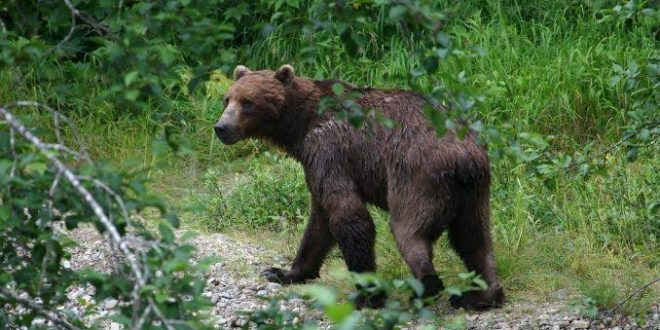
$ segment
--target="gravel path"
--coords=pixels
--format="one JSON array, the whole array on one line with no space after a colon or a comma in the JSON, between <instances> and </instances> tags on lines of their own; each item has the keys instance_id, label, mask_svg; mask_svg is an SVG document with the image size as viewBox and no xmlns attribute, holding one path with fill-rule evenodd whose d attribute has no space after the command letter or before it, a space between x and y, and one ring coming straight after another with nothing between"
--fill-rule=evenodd
<instances>
[{"instance_id":1,"label":"gravel path","mask_svg":"<svg viewBox=\"0 0 660 330\"><path fill-rule=\"evenodd\" d=\"M279 284L269 283L259 277L260 271L269 266L286 266L288 262L273 252L259 247L238 242L221 234L198 235L193 241L198 248L200 256L217 256L222 260L211 267L204 294L215 304L214 311L217 328L241 327L246 321L236 312L259 308L267 305L263 298L286 293ZM504 308L480 313L470 313L466 315L467 329L611 329L620 330L639 329L660 330L660 307L657 303L646 316L646 326L640 327L635 321L625 317L609 318L605 317L595 320L583 319L569 304L577 298L565 292L558 292L544 298L544 302L531 300L510 302ZM112 260L109 256L107 243L90 226L76 230L72 235L77 241L84 243L72 251L71 267L75 269L83 267L92 267L100 271L107 271L111 269ZM68 292L73 301L92 301L93 288L76 288ZM303 311L306 303L299 298L281 303L283 308L298 312ZM108 315L119 303L114 300L108 300L98 307L100 316ZM120 329L119 325L109 321L103 321L103 327L110 330ZM83 309L80 305L68 306L81 316ZM322 328L328 328L328 323L321 319L318 324ZM308 317L317 318L318 314L303 313ZM417 328L411 325L410 329Z\"/></svg>"}]
</instances>

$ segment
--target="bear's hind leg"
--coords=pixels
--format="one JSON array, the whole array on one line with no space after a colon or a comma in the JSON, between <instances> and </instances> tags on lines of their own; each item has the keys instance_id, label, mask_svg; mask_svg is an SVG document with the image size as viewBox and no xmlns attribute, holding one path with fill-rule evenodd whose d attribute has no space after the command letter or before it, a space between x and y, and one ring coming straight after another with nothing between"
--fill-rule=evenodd
<instances>
[{"instance_id":1,"label":"bear's hind leg","mask_svg":"<svg viewBox=\"0 0 660 330\"><path fill-rule=\"evenodd\" d=\"M436 273L433 263L432 239L422 233L410 224L421 223L423 222L409 221L398 216L393 213L390 222L390 226L400 252L404 260L411 270L413 274L424 286L423 298L431 297L440 293L444 288L443 283Z\"/></svg>"},{"instance_id":2,"label":"bear's hind leg","mask_svg":"<svg viewBox=\"0 0 660 330\"><path fill-rule=\"evenodd\" d=\"M504 291L500 285L496 274L492 240L489 223L489 198L487 191L479 196L466 202L462 210L452 222L449 227L449 241L464 262L466 267L470 271L474 271L484 279L488 286L487 290L468 292L459 297L454 296L449 299L453 307L458 308L462 307L467 309L480 310L501 306L505 299Z\"/></svg>"}]
</instances>

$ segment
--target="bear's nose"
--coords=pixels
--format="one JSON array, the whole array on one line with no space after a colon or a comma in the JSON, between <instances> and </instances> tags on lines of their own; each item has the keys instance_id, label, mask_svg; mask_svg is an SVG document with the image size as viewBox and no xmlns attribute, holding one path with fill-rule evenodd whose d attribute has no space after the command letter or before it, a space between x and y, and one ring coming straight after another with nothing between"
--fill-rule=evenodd
<instances>
[{"instance_id":1,"label":"bear's nose","mask_svg":"<svg viewBox=\"0 0 660 330\"><path fill-rule=\"evenodd\" d=\"M227 130L228 130L227 125L221 123L217 123L214 127L215 132L218 137L222 137L226 134Z\"/></svg>"}]
</instances>

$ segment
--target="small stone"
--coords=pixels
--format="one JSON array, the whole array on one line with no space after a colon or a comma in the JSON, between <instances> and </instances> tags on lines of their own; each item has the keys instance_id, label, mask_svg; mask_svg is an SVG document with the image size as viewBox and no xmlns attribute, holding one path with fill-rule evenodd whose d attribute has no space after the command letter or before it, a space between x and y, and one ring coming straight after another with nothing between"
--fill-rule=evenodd
<instances>
[{"instance_id":1,"label":"small stone","mask_svg":"<svg viewBox=\"0 0 660 330\"><path fill-rule=\"evenodd\" d=\"M110 330L120 330L120 325L118 323L112 322L110 325Z\"/></svg>"},{"instance_id":2,"label":"small stone","mask_svg":"<svg viewBox=\"0 0 660 330\"><path fill-rule=\"evenodd\" d=\"M113 299L110 299L106 301L104 305L105 309L113 309L117 304L118 303L117 300Z\"/></svg>"},{"instance_id":3,"label":"small stone","mask_svg":"<svg viewBox=\"0 0 660 330\"><path fill-rule=\"evenodd\" d=\"M282 286L282 285L278 283L271 282L267 284L266 287L267 290L272 291L279 290Z\"/></svg>"},{"instance_id":4,"label":"small stone","mask_svg":"<svg viewBox=\"0 0 660 330\"><path fill-rule=\"evenodd\" d=\"M570 322L567 320L560 320L556 323L561 327L566 327L570 325Z\"/></svg>"},{"instance_id":5,"label":"small stone","mask_svg":"<svg viewBox=\"0 0 660 330\"><path fill-rule=\"evenodd\" d=\"M212 294L211 301L214 305L215 304L220 300L220 295L218 294L214 294L213 296Z\"/></svg>"},{"instance_id":6,"label":"small stone","mask_svg":"<svg viewBox=\"0 0 660 330\"><path fill-rule=\"evenodd\" d=\"M300 323L300 321L299 317L296 316L292 321L292 324L295 325L296 325Z\"/></svg>"},{"instance_id":7,"label":"small stone","mask_svg":"<svg viewBox=\"0 0 660 330\"><path fill-rule=\"evenodd\" d=\"M265 290L261 290L257 292L256 295L259 296L267 296L268 294L269 293Z\"/></svg>"},{"instance_id":8,"label":"small stone","mask_svg":"<svg viewBox=\"0 0 660 330\"><path fill-rule=\"evenodd\" d=\"M555 324L554 326L553 324L552 330L559 330L561 329L559 325Z\"/></svg>"},{"instance_id":9,"label":"small stone","mask_svg":"<svg viewBox=\"0 0 660 330\"><path fill-rule=\"evenodd\" d=\"M237 318L239 319L234 320L231 325L233 327L242 327L247 324L247 320L242 318Z\"/></svg>"},{"instance_id":10,"label":"small stone","mask_svg":"<svg viewBox=\"0 0 660 330\"><path fill-rule=\"evenodd\" d=\"M590 324L588 321L584 320L576 320L571 323L572 327L576 329L586 329L588 328Z\"/></svg>"}]
</instances>

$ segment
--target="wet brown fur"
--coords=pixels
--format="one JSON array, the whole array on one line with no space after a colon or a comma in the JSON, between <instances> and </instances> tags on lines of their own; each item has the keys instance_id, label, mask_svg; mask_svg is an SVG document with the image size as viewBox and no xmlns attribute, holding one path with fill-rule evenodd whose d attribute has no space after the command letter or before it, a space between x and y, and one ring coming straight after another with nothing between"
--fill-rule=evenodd
<instances>
[{"instance_id":1,"label":"wet brown fur","mask_svg":"<svg viewBox=\"0 0 660 330\"><path fill-rule=\"evenodd\" d=\"M490 287L486 291L468 293L451 301L455 306L479 309L502 305L505 296L495 273L491 235L489 225L489 196L490 176L489 161L486 150L477 144L475 134L471 131L462 141L452 131L439 138L422 113L424 99L414 92L399 90L359 89L342 82L347 90L358 90L363 95L355 100L363 109L376 109L385 117L393 119L397 125L392 129L384 128L374 116L369 116L360 130L336 119L332 110L320 115L317 111L320 99L333 94L331 87L337 81L315 81L299 77L283 82L281 71L250 71L239 76L227 95L228 100L240 101L248 99L255 104L249 111L239 110L234 130L243 138L250 137L264 139L280 147L302 164L311 196L311 215L291 271L271 269L265 272L269 280L284 283L297 283L317 277L324 258L335 244L339 246L349 270L355 272L370 272L376 270L374 251L375 227L366 207L368 203L390 211L390 226L402 256L414 275L425 285L425 295L436 295L443 287L432 263L433 243L447 229L452 245L464 261L467 268L480 274Z\"/></svg>"}]
</instances>

